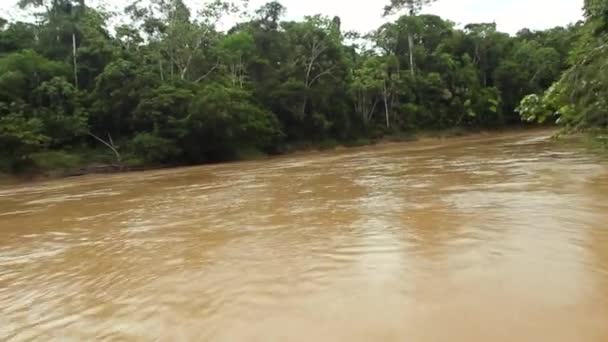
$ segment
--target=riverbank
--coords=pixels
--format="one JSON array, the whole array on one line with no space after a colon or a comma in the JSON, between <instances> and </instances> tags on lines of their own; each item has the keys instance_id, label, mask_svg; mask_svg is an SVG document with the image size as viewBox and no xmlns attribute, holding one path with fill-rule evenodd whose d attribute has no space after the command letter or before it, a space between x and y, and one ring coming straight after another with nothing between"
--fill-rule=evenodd
<instances>
[{"instance_id":1,"label":"riverbank","mask_svg":"<svg viewBox=\"0 0 608 342\"><path fill-rule=\"evenodd\" d=\"M110 151L102 150L52 151L32 155L32 162L35 166L17 174L0 173L0 184L9 184L54 179L82 176L92 174L108 174L143 171L188 166L188 164L146 164L141 160L127 157L122 164L117 164ZM264 159L279 156L311 153L375 145L415 142L450 140L461 138L481 138L490 134L548 130L554 130L550 127L510 127L497 129L468 129L458 128L443 130L411 132L389 135L378 138L359 139L343 142L332 140L286 144L282 150L274 154L269 154L255 150L247 150L241 151L232 159L221 162L203 163L199 165Z\"/></svg>"}]
</instances>

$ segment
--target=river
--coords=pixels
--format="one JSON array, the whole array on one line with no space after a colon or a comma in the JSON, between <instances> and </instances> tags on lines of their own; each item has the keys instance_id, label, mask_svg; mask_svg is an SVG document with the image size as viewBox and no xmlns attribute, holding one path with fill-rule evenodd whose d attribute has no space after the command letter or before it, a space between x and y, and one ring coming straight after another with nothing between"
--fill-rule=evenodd
<instances>
[{"instance_id":1,"label":"river","mask_svg":"<svg viewBox=\"0 0 608 342\"><path fill-rule=\"evenodd\" d=\"M312 153L248 162L113 175L100 175L0 187L0 340L268 341L608 341L608 164L574 144L553 142L545 130L401 144L392 144L319 153Z\"/></svg>"}]
</instances>

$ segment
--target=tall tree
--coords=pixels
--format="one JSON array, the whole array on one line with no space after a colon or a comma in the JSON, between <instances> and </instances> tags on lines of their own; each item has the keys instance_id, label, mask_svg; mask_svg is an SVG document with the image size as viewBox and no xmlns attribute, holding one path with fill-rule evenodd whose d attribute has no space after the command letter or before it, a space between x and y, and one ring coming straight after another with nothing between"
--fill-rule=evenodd
<instances>
[{"instance_id":1,"label":"tall tree","mask_svg":"<svg viewBox=\"0 0 608 342\"><path fill-rule=\"evenodd\" d=\"M326 77L332 77L336 66L332 58L337 53L341 38L341 34L335 22L326 17L318 16L307 17L304 22L298 23L291 23L286 26L287 33L293 45L294 49L291 62L299 71L304 89L300 115L306 115L307 106L310 99L308 94L314 85Z\"/></svg>"},{"instance_id":2,"label":"tall tree","mask_svg":"<svg viewBox=\"0 0 608 342\"><path fill-rule=\"evenodd\" d=\"M399 11L403 9L406 9L410 17L415 17L421 10L425 6L437 0L391 0L391 3L385 7L384 16L388 15ZM408 33L408 41L410 65L410 72L412 76L415 74L414 41L414 35L411 29Z\"/></svg>"}]
</instances>

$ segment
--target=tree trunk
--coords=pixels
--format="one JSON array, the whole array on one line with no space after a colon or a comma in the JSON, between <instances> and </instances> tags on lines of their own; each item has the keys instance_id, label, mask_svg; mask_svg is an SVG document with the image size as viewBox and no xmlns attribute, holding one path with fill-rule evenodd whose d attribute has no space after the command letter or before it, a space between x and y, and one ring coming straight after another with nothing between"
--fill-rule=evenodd
<instances>
[{"instance_id":1,"label":"tree trunk","mask_svg":"<svg viewBox=\"0 0 608 342\"><path fill-rule=\"evenodd\" d=\"M386 122L387 128L390 128L390 119L388 101L388 91L386 86L386 82L384 82L383 87L383 94L385 109Z\"/></svg>"},{"instance_id":2,"label":"tree trunk","mask_svg":"<svg viewBox=\"0 0 608 342\"><path fill-rule=\"evenodd\" d=\"M319 57L326 49L323 44L319 43L314 39L311 48L311 55L306 70L305 78L304 80L305 90L307 93L317 79L327 74L331 74L331 70L333 67L319 73L313 77L312 72L316 62ZM302 107L302 117L305 117L306 113L306 109L308 100L308 94L306 94L304 99Z\"/></svg>"},{"instance_id":3,"label":"tree trunk","mask_svg":"<svg viewBox=\"0 0 608 342\"><path fill-rule=\"evenodd\" d=\"M305 96L303 102L301 109L302 118L304 118L306 115L306 109L308 100L308 96Z\"/></svg>"},{"instance_id":4,"label":"tree trunk","mask_svg":"<svg viewBox=\"0 0 608 342\"><path fill-rule=\"evenodd\" d=\"M409 53L410 69L411 75L413 76L415 75L414 54L413 56L414 50L414 39L412 34L410 33L409 32L408 37Z\"/></svg>"},{"instance_id":5,"label":"tree trunk","mask_svg":"<svg viewBox=\"0 0 608 342\"><path fill-rule=\"evenodd\" d=\"M230 80L233 87L236 85L237 79L237 65L235 64L231 64L229 68L230 70Z\"/></svg>"},{"instance_id":6,"label":"tree trunk","mask_svg":"<svg viewBox=\"0 0 608 342\"><path fill-rule=\"evenodd\" d=\"M77 51L76 44L76 40L75 33L72 34L73 54L73 62L74 84L76 89L78 89L78 77L77 58L77 54L76 56Z\"/></svg>"},{"instance_id":7,"label":"tree trunk","mask_svg":"<svg viewBox=\"0 0 608 342\"><path fill-rule=\"evenodd\" d=\"M375 111L375 109L378 103L379 102L377 98L373 100L375 101L374 102L366 117L366 124L368 124L370 123Z\"/></svg>"},{"instance_id":8,"label":"tree trunk","mask_svg":"<svg viewBox=\"0 0 608 342\"><path fill-rule=\"evenodd\" d=\"M366 105L366 98L364 94L360 91L356 91L356 101L354 101L355 112L360 115L361 115L362 120L367 124L367 120L368 116Z\"/></svg>"},{"instance_id":9,"label":"tree trunk","mask_svg":"<svg viewBox=\"0 0 608 342\"><path fill-rule=\"evenodd\" d=\"M161 82L165 80L164 70L163 61L163 57L162 50L159 49L157 52L158 54L158 58L159 74Z\"/></svg>"},{"instance_id":10,"label":"tree trunk","mask_svg":"<svg viewBox=\"0 0 608 342\"><path fill-rule=\"evenodd\" d=\"M193 82L195 83L198 83L206 78L214 72L220 65L219 59L214 66L205 74L201 76L197 79Z\"/></svg>"},{"instance_id":11,"label":"tree trunk","mask_svg":"<svg viewBox=\"0 0 608 342\"><path fill-rule=\"evenodd\" d=\"M238 78L240 87L242 90L244 83L244 79L245 69L243 61L243 57L241 54L239 57L239 78Z\"/></svg>"},{"instance_id":12,"label":"tree trunk","mask_svg":"<svg viewBox=\"0 0 608 342\"><path fill-rule=\"evenodd\" d=\"M163 70L163 60L159 58L158 61L158 70L160 73L160 80L163 81L165 80L165 76Z\"/></svg>"}]
</instances>

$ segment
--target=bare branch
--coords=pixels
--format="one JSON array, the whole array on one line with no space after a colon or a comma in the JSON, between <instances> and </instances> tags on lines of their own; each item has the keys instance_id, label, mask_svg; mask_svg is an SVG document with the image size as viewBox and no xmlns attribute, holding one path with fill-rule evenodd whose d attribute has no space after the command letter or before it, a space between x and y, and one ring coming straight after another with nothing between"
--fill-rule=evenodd
<instances>
[{"instance_id":1,"label":"bare branch","mask_svg":"<svg viewBox=\"0 0 608 342\"><path fill-rule=\"evenodd\" d=\"M121 156L114 144L113 142L110 134L108 134L109 141L106 141L89 131L87 134L100 142L106 146L113 151L119 164L121 164Z\"/></svg>"},{"instance_id":2,"label":"bare branch","mask_svg":"<svg viewBox=\"0 0 608 342\"><path fill-rule=\"evenodd\" d=\"M376 96L374 99L374 103L369 112L366 116L366 121L368 124L371 120L373 116L378 103L379 103L379 101Z\"/></svg>"},{"instance_id":3,"label":"bare branch","mask_svg":"<svg viewBox=\"0 0 608 342\"><path fill-rule=\"evenodd\" d=\"M194 81L196 83L198 83L206 78L214 71L220 66L220 64L219 59L214 66L206 73Z\"/></svg>"},{"instance_id":4,"label":"bare branch","mask_svg":"<svg viewBox=\"0 0 608 342\"><path fill-rule=\"evenodd\" d=\"M333 66L322 72L317 75L309 82L308 87L312 86L314 83L316 81L322 77L323 76L328 75L333 77L333 76L332 72L335 67L336 66Z\"/></svg>"}]
</instances>

